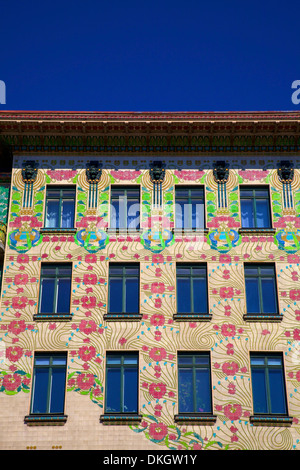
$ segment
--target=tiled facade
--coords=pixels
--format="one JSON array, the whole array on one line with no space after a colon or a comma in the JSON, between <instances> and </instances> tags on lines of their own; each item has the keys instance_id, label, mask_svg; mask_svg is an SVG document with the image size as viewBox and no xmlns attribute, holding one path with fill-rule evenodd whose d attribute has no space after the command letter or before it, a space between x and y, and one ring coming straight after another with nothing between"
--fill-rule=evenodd
<instances>
[{"instance_id":1,"label":"tiled facade","mask_svg":"<svg viewBox=\"0 0 300 470\"><path fill-rule=\"evenodd\" d=\"M237 150L207 147L197 151L184 147L190 137L188 119L184 132L167 154L160 146L151 148L148 154L141 149L122 148L123 140L115 137L113 150L105 141L105 148L94 155L90 148L79 151L72 137L72 123L64 132L69 138L68 145L56 136L53 151L49 140L47 148L39 146L42 133L30 134L23 116L23 130L14 131L16 117L1 118L2 133L13 149L9 210L3 268L0 320L0 407L1 413L0 448L5 449L201 449L299 449L300 413L300 157L299 118L282 114L297 129L277 133L281 139L280 151L266 149L265 144L249 148L250 130ZM63 413L35 413L33 378L38 366L36 359L43 358L66 356L66 374ZM137 411L116 413L107 407L110 397L106 395L109 381L107 358L116 351L123 360L130 351L137 356ZM113 228L112 190L138 189L140 204L140 225L136 231ZM113 283L109 268L120 265L138 269L138 309L134 312L134 292L130 291L121 312L111 311L110 306L119 296L108 296ZM48 311L41 306L51 297L49 275L43 268L70 267L71 277L70 299L62 296L62 305L69 301L69 311ZM185 392L184 367L186 356L202 366L194 390L205 380L210 389L205 402L191 411L182 397ZM200 219L204 216L196 230L178 222L179 189L203 191ZM49 222L52 189L59 192L55 200L64 200L63 190L74 190L74 217L59 225ZM263 373L266 380L266 402L269 410L256 411L254 393ZM187 279L180 269L196 267L192 306L183 286ZM248 121L255 127L276 125L277 115L266 123L255 116ZM249 226L249 203L256 203L254 227ZM52 116L44 121L45 126L55 126L59 122ZM121 385L126 400L126 387L132 392L128 378ZM169 116L160 120L160 126L173 118ZM233 125L227 116L222 125ZM262 136L256 131L254 142ZM117 121L120 128L126 118ZM245 189L258 191L249 195ZM267 208L269 221L264 223ZM157 130L157 139L164 140Z\"/></svg>"}]
</instances>

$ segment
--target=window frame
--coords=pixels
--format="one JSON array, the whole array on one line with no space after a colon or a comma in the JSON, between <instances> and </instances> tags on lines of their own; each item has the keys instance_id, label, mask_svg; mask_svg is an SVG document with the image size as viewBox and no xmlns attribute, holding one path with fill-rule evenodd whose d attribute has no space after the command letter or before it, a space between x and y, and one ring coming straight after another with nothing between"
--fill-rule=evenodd
<instances>
[{"instance_id":1,"label":"window frame","mask_svg":"<svg viewBox=\"0 0 300 470\"><path fill-rule=\"evenodd\" d=\"M250 421L254 424L261 424L265 423L273 425L284 423L288 425L292 424L292 419L289 415L286 378L285 371L284 356L282 352L268 352L270 351L258 352L256 351L249 354L250 369L252 400L253 414L250 418ZM272 413L272 400L270 390L270 386L269 369L280 370L282 375L283 394L282 398L284 403L285 411L284 413ZM264 378L266 389L266 400L265 404L267 409L266 413L255 411L255 405L253 389L253 370L264 370ZM252 364L251 360L256 357L265 359L263 365ZM281 365L272 365L267 362L271 358L280 358Z\"/></svg>"},{"instance_id":2,"label":"window frame","mask_svg":"<svg viewBox=\"0 0 300 470\"><path fill-rule=\"evenodd\" d=\"M118 319L139 320L143 317L140 312L140 264L135 262L121 263L123 262L110 262L108 268L108 279L107 302L107 312L104 316L105 319L118 320ZM137 311L126 311L126 281L129 277L134 279L137 277L138 288L138 292ZM110 299L111 293L111 277L121 278L122 282L122 290L121 294L122 298L122 312L115 312L111 311L111 303ZM111 275L111 268L122 268L122 274L115 274ZM127 274L126 271L127 267L128 269L137 268L137 274Z\"/></svg>"},{"instance_id":3,"label":"window frame","mask_svg":"<svg viewBox=\"0 0 300 470\"><path fill-rule=\"evenodd\" d=\"M44 226L43 230L52 231L70 231L74 230L75 223L76 203L76 185L72 184L73 185L52 185L48 184L46 188L45 212L44 217ZM59 199L58 214L58 218L59 222L57 227L47 227L48 201L52 199ZM62 227L62 204L64 200L73 200L73 227ZM49 193L52 189L60 192L59 197L49 197ZM67 196L63 194L65 192L74 192L74 196Z\"/></svg>"},{"instance_id":4,"label":"window frame","mask_svg":"<svg viewBox=\"0 0 300 470\"><path fill-rule=\"evenodd\" d=\"M124 185L112 184L110 188L110 203L109 226L109 230L118 232L121 231L127 231L136 232L140 231L141 223L141 189L140 185L136 184L130 185ZM127 191L135 189L138 193L139 215L139 222L137 227L132 228L128 227L128 216ZM116 217L116 226L114 227L112 223L112 210L114 198L113 197L113 191L115 190L120 191L124 191L124 195L126 196L126 211L124 211L124 218L123 222L125 222L125 226L120 226L120 210L119 213L119 217ZM119 226L117 226L117 219L119 222ZM132 198L132 200L136 200L136 198ZM114 200L120 200L119 199Z\"/></svg>"},{"instance_id":5,"label":"window frame","mask_svg":"<svg viewBox=\"0 0 300 470\"><path fill-rule=\"evenodd\" d=\"M72 318L71 309L72 287L72 280L73 268L72 263L66 262L57 263L53 262L42 262L40 270L40 285L38 303L37 308L37 312L34 317L35 319L40 320L64 319L68 320ZM63 313L57 312L57 303L59 287L59 279L69 279L70 281L69 312ZM45 313L41 312L41 307L43 291L43 280L47 278L54 278L54 295L52 301L52 306L56 308L54 308L52 313ZM55 268L55 274L43 274L43 268L47 267ZM58 270L62 268L62 269L69 268L70 273L66 274L60 274Z\"/></svg>"},{"instance_id":6,"label":"window frame","mask_svg":"<svg viewBox=\"0 0 300 470\"><path fill-rule=\"evenodd\" d=\"M205 185L186 185L177 184L175 187L175 230L180 231L206 231L206 214L205 199L206 201L205 194ZM192 207L188 212L189 226L185 227L184 213L183 216L183 222L181 217L181 222L182 226L178 228L177 221L177 211L176 213L177 202L180 197L178 197L177 192L179 190L187 190L188 192L187 201L188 207L191 207L193 203L193 199L196 199L196 197L193 198L192 191L197 191L202 190L203 208L203 227L193 227L192 222ZM181 199L187 199L186 198ZM198 196L197 199L198 201Z\"/></svg>"},{"instance_id":7,"label":"window frame","mask_svg":"<svg viewBox=\"0 0 300 470\"><path fill-rule=\"evenodd\" d=\"M50 424L62 424L66 421L67 417L65 414L66 402L67 371L68 361L68 351L62 351L48 352L44 351L36 351L34 354L32 380L32 387L30 401L30 408L29 415L25 417L25 423L34 423L38 424L42 422ZM53 391L52 387L53 377L53 369L64 369L65 373L64 395L63 398L63 410L59 412L51 412L50 409L52 395ZM39 413L33 412L34 401L36 397L36 377L37 369L48 368L47 388L46 411ZM37 359L42 357L46 358L49 357L49 364L42 364L40 365L36 364ZM53 364L54 358L64 358L64 364Z\"/></svg>"},{"instance_id":8,"label":"window frame","mask_svg":"<svg viewBox=\"0 0 300 470\"><path fill-rule=\"evenodd\" d=\"M245 296L245 309L244 320L262 320L268 319L274 321L282 321L282 316L280 313L279 294L278 290L277 273L276 264L268 262L267 263L263 262L262 263L256 262L250 262L246 263L243 263L244 267L244 274ZM264 313L263 308L263 290L261 282L261 279L265 278L270 277L270 274L266 275L260 273L260 269L267 268L273 268L273 276L274 288L276 297L275 299L276 313ZM260 308L259 312L248 313L247 296L247 279L251 278L259 280L258 281L259 302ZM246 267L257 267L258 269L257 274L250 275L246 275Z\"/></svg>"},{"instance_id":9,"label":"window frame","mask_svg":"<svg viewBox=\"0 0 300 470\"><path fill-rule=\"evenodd\" d=\"M212 314L210 314L209 300L209 289L208 270L207 263L201 262L177 262L176 265L176 312L174 315L174 319L179 320L189 320L193 319L200 320L209 320L212 318ZM190 279L190 288L191 308L191 312L178 312L178 299L179 293L178 280L181 278L186 278ZM205 299L206 297L206 312L194 312L194 298L193 283L192 281L196 278L205 280L206 288ZM205 276L200 276L192 273L193 268L205 268ZM178 274L178 268L190 268L190 273L188 277L183 275Z\"/></svg>"},{"instance_id":10,"label":"window frame","mask_svg":"<svg viewBox=\"0 0 300 470\"><path fill-rule=\"evenodd\" d=\"M260 185L254 184L255 185L247 184L240 184L239 187L240 216L241 224L241 230L250 231L264 231L273 230L273 224L272 215L270 187L264 184ZM267 190L268 195L267 197L268 219L268 226L262 227L257 227L257 218L256 211L257 213L256 205L256 201L260 199L267 199L264 197L255 195L255 191L259 190L263 190L263 189ZM242 200L244 199L254 201L253 210L254 227L243 227L242 210ZM241 196L241 190L252 190L252 197Z\"/></svg>"}]
</instances>

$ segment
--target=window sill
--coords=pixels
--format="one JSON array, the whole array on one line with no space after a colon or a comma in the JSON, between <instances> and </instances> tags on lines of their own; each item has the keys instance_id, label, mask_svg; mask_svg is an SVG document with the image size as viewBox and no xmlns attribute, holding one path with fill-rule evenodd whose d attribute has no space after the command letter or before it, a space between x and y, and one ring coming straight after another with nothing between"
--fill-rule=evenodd
<instances>
[{"instance_id":1,"label":"window sill","mask_svg":"<svg viewBox=\"0 0 300 470\"><path fill-rule=\"evenodd\" d=\"M194 228L196 229L188 228L173 228L172 231L173 234L178 235L180 234L185 235L191 234L195 235L200 234L207 234L209 231L209 229L205 228Z\"/></svg>"},{"instance_id":2,"label":"window sill","mask_svg":"<svg viewBox=\"0 0 300 470\"><path fill-rule=\"evenodd\" d=\"M76 228L48 228L44 227L40 229L40 233L45 234L74 234L78 231L77 230Z\"/></svg>"},{"instance_id":3,"label":"window sill","mask_svg":"<svg viewBox=\"0 0 300 470\"><path fill-rule=\"evenodd\" d=\"M123 413L125 414L105 414L100 416L100 422L105 425L128 425L138 423L142 420L142 416L137 414L127 414Z\"/></svg>"},{"instance_id":4,"label":"window sill","mask_svg":"<svg viewBox=\"0 0 300 470\"><path fill-rule=\"evenodd\" d=\"M283 315L279 314L244 314L243 317L244 320L249 322L251 321L258 322L256 321L266 322L264 321L273 322L281 322L283 318Z\"/></svg>"},{"instance_id":5,"label":"window sill","mask_svg":"<svg viewBox=\"0 0 300 470\"><path fill-rule=\"evenodd\" d=\"M176 423L181 424L192 424L211 425L215 424L216 420L217 420L217 416L210 414L199 414L196 413L192 414L179 414L174 416L174 419Z\"/></svg>"},{"instance_id":6,"label":"window sill","mask_svg":"<svg viewBox=\"0 0 300 470\"><path fill-rule=\"evenodd\" d=\"M24 420L25 424L32 426L40 426L51 425L60 426L65 424L67 420L67 415L27 415L29 416L25 416Z\"/></svg>"},{"instance_id":7,"label":"window sill","mask_svg":"<svg viewBox=\"0 0 300 470\"><path fill-rule=\"evenodd\" d=\"M104 314L104 320L115 321L140 321L142 318L142 314L136 313L106 313L108 314Z\"/></svg>"},{"instance_id":8,"label":"window sill","mask_svg":"<svg viewBox=\"0 0 300 470\"><path fill-rule=\"evenodd\" d=\"M256 426L273 426L288 427L292 426L293 418L289 416L271 415L253 415L251 416L250 417L250 423Z\"/></svg>"},{"instance_id":9,"label":"window sill","mask_svg":"<svg viewBox=\"0 0 300 470\"><path fill-rule=\"evenodd\" d=\"M261 235L263 234L267 234L274 235L276 232L277 231L273 228L259 228L253 227L255 228L239 228L238 232L241 234L256 234L256 233Z\"/></svg>"},{"instance_id":10,"label":"window sill","mask_svg":"<svg viewBox=\"0 0 300 470\"><path fill-rule=\"evenodd\" d=\"M35 314L34 313L33 318L35 321L70 321L73 317L73 315L71 314Z\"/></svg>"},{"instance_id":11,"label":"window sill","mask_svg":"<svg viewBox=\"0 0 300 470\"><path fill-rule=\"evenodd\" d=\"M178 313L173 315L173 319L177 321L210 321L212 318L212 314L200 314L182 313Z\"/></svg>"}]
</instances>

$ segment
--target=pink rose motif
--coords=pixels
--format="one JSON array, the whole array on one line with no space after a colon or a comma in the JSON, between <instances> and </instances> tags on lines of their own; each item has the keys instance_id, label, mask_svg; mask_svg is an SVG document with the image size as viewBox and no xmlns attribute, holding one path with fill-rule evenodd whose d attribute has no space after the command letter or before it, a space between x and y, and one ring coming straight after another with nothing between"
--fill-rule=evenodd
<instances>
[{"instance_id":1,"label":"pink rose motif","mask_svg":"<svg viewBox=\"0 0 300 470\"><path fill-rule=\"evenodd\" d=\"M25 273L22 273L15 275L14 280L15 285L26 285L28 282L28 275Z\"/></svg>"},{"instance_id":2,"label":"pink rose motif","mask_svg":"<svg viewBox=\"0 0 300 470\"><path fill-rule=\"evenodd\" d=\"M97 326L95 322L92 320L82 320L79 325L79 330L84 333L88 335L96 331L97 330Z\"/></svg>"},{"instance_id":3,"label":"pink rose motif","mask_svg":"<svg viewBox=\"0 0 300 470\"><path fill-rule=\"evenodd\" d=\"M95 385L95 380L93 374L79 374L77 378L77 386L82 390L88 390Z\"/></svg>"},{"instance_id":4,"label":"pink rose motif","mask_svg":"<svg viewBox=\"0 0 300 470\"><path fill-rule=\"evenodd\" d=\"M204 171L200 170L175 170L174 173L179 179L183 179L189 181L194 181L198 180L204 176Z\"/></svg>"},{"instance_id":5,"label":"pink rose motif","mask_svg":"<svg viewBox=\"0 0 300 470\"><path fill-rule=\"evenodd\" d=\"M244 179L247 179L251 181L260 180L266 178L269 173L269 171L267 170L241 170L237 173Z\"/></svg>"},{"instance_id":6,"label":"pink rose motif","mask_svg":"<svg viewBox=\"0 0 300 470\"><path fill-rule=\"evenodd\" d=\"M160 308L162 304L162 300L160 298L156 298L154 301L154 304L155 308Z\"/></svg>"},{"instance_id":7,"label":"pink rose motif","mask_svg":"<svg viewBox=\"0 0 300 470\"><path fill-rule=\"evenodd\" d=\"M292 300L296 301L300 301L300 289L296 290L297 289L292 289L294 290L291 290L289 294L291 299Z\"/></svg>"},{"instance_id":8,"label":"pink rose motif","mask_svg":"<svg viewBox=\"0 0 300 470\"><path fill-rule=\"evenodd\" d=\"M136 170L111 170L110 173L115 179L124 180L132 180L137 178L141 173L140 171Z\"/></svg>"},{"instance_id":9,"label":"pink rose motif","mask_svg":"<svg viewBox=\"0 0 300 470\"><path fill-rule=\"evenodd\" d=\"M24 296L20 297L14 297L12 300L12 308L19 309L25 308L28 302L28 298Z\"/></svg>"},{"instance_id":10,"label":"pink rose motif","mask_svg":"<svg viewBox=\"0 0 300 470\"><path fill-rule=\"evenodd\" d=\"M160 254L154 254L152 257L152 262L155 263L163 263L164 261L164 256Z\"/></svg>"},{"instance_id":11,"label":"pink rose motif","mask_svg":"<svg viewBox=\"0 0 300 470\"><path fill-rule=\"evenodd\" d=\"M19 387L21 386L22 382L22 380L20 376L16 374L10 375L11 374L4 376L3 381L3 386L6 390L10 391L14 391Z\"/></svg>"},{"instance_id":12,"label":"pink rose motif","mask_svg":"<svg viewBox=\"0 0 300 470\"><path fill-rule=\"evenodd\" d=\"M232 298L234 294L234 289L231 287L221 287L219 293L221 298Z\"/></svg>"},{"instance_id":13,"label":"pink rose motif","mask_svg":"<svg viewBox=\"0 0 300 470\"><path fill-rule=\"evenodd\" d=\"M90 253L85 256L85 262L90 263L96 263L97 261L97 256L95 254L91 253Z\"/></svg>"},{"instance_id":14,"label":"pink rose motif","mask_svg":"<svg viewBox=\"0 0 300 470\"><path fill-rule=\"evenodd\" d=\"M96 351L94 347L92 346L83 346L79 349L78 353L79 357L84 361L87 362L94 358L96 354Z\"/></svg>"},{"instance_id":15,"label":"pink rose motif","mask_svg":"<svg viewBox=\"0 0 300 470\"><path fill-rule=\"evenodd\" d=\"M221 328L221 332L223 336L230 337L234 337L236 333L236 329L235 325L231 324L223 324Z\"/></svg>"},{"instance_id":16,"label":"pink rose motif","mask_svg":"<svg viewBox=\"0 0 300 470\"><path fill-rule=\"evenodd\" d=\"M287 256L287 260L289 264L296 264L300 263L300 257L299 255L291 254Z\"/></svg>"},{"instance_id":17,"label":"pink rose motif","mask_svg":"<svg viewBox=\"0 0 300 470\"><path fill-rule=\"evenodd\" d=\"M21 263L20 264L24 263L28 263L29 261L29 256L26 254L19 254L17 257L17 263Z\"/></svg>"},{"instance_id":18,"label":"pink rose motif","mask_svg":"<svg viewBox=\"0 0 300 470\"><path fill-rule=\"evenodd\" d=\"M151 383L149 387L149 391L150 393L153 397L158 399L163 397L165 395L166 391L166 385L163 383Z\"/></svg>"},{"instance_id":19,"label":"pink rose motif","mask_svg":"<svg viewBox=\"0 0 300 470\"><path fill-rule=\"evenodd\" d=\"M84 284L89 285L95 285L97 282L97 278L96 274L90 273L86 274L84 274L83 279Z\"/></svg>"},{"instance_id":20,"label":"pink rose motif","mask_svg":"<svg viewBox=\"0 0 300 470\"><path fill-rule=\"evenodd\" d=\"M300 329L294 329L293 334L294 341L295 340L300 340Z\"/></svg>"},{"instance_id":21,"label":"pink rose motif","mask_svg":"<svg viewBox=\"0 0 300 470\"><path fill-rule=\"evenodd\" d=\"M162 294L165 290L165 286L164 283L154 282L156 283L152 283L151 288L151 292L154 293Z\"/></svg>"},{"instance_id":22,"label":"pink rose motif","mask_svg":"<svg viewBox=\"0 0 300 470\"><path fill-rule=\"evenodd\" d=\"M224 407L224 415L229 419L232 421L241 419L242 413L242 408L240 404L229 404Z\"/></svg>"},{"instance_id":23,"label":"pink rose motif","mask_svg":"<svg viewBox=\"0 0 300 470\"><path fill-rule=\"evenodd\" d=\"M85 296L81 298L82 307L86 309L88 309L96 307L96 297L86 296Z\"/></svg>"},{"instance_id":24,"label":"pink rose motif","mask_svg":"<svg viewBox=\"0 0 300 470\"><path fill-rule=\"evenodd\" d=\"M150 358L154 361L158 362L166 359L167 354L164 348L153 347L150 351L149 354Z\"/></svg>"},{"instance_id":25,"label":"pink rose motif","mask_svg":"<svg viewBox=\"0 0 300 470\"><path fill-rule=\"evenodd\" d=\"M167 426L163 423L151 423L149 427L149 434L151 438L159 441L164 439L166 436L168 432L168 430Z\"/></svg>"},{"instance_id":26,"label":"pink rose motif","mask_svg":"<svg viewBox=\"0 0 300 470\"><path fill-rule=\"evenodd\" d=\"M18 335L26 330L26 325L24 320L18 320L20 321L14 320L8 325L8 331L16 335Z\"/></svg>"},{"instance_id":27,"label":"pink rose motif","mask_svg":"<svg viewBox=\"0 0 300 470\"><path fill-rule=\"evenodd\" d=\"M11 346L6 349L6 356L8 360L12 362L16 362L21 358L23 354L23 350L21 347L17 346Z\"/></svg>"},{"instance_id":28,"label":"pink rose motif","mask_svg":"<svg viewBox=\"0 0 300 470\"><path fill-rule=\"evenodd\" d=\"M221 254L219 258L219 262L222 263L226 264L231 263L231 256L227 254Z\"/></svg>"},{"instance_id":29,"label":"pink rose motif","mask_svg":"<svg viewBox=\"0 0 300 470\"><path fill-rule=\"evenodd\" d=\"M239 371L239 367L237 363L233 362L227 362L222 365L222 371L228 376L234 376Z\"/></svg>"},{"instance_id":30,"label":"pink rose motif","mask_svg":"<svg viewBox=\"0 0 300 470\"><path fill-rule=\"evenodd\" d=\"M156 313L158 314L153 314L150 319L150 323L154 326L163 326L165 322L165 320L164 315Z\"/></svg>"}]
</instances>

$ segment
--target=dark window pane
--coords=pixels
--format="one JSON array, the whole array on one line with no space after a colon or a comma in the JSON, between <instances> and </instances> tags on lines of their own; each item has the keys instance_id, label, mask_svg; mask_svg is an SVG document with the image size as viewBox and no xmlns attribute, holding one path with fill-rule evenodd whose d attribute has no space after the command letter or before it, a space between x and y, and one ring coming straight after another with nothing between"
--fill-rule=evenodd
<instances>
[{"instance_id":1,"label":"dark window pane","mask_svg":"<svg viewBox=\"0 0 300 470\"><path fill-rule=\"evenodd\" d=\"M34 395L32 407L32 413L47 413L48 386L49 370L48 368L39 368L35 370L34 389Z\"/></svg>"},{"instance_id":2,"label":"dark window pane","mask_svg":"<svg viewBox=\"0 0 300 470\"><path fill-rule=\"evenodd\" d=\"M124 407L122 411L130 413L136 412L139 410L137 409L138 403L137 397L138 385L138 372L136 368L124 369Z\"/></svg>"},{"instance_id":3,"label":"dark window pane","mask_svg":"<svg viewBox=\"0 0 300 470\"><path fill-rule=\"evenodd\" d=\"M123 310L123 279L121 278L111 278L110 280L109 291L109 311L113 313L121 313Z\"/></svg>"},{"instance_id":4,"label":"dark window pane","mask_svg":"<svg viewBox=\"0 0 300 470\"><path fill-rule=\"evenodd\" d=\"M137 279L133 278L129 278L125 280L126 284L126 312L129 313L137 313L139 310L139 284Z\"/></svg>"},{"instance_id":5,"label":"dark window pane","mask_svg":"<svg viewBox=\"0 0 300 470\"><path fill-rule=\"evenodd\" d=\"M120 397L121 389L121 373L120 369L109 369L108 367L107 373L106 406L106 412L120 412L121 410L120 405L121 407L121 395Z\"/></svg>"},{"instance_id":6,"label":"dark window pane","mask_svg":"<svg viewBox=\"0 0 300 470\"><path fill-rule=\"evenodd\" d=\"M43 279L42 281L41 292L40 313L54 313L54 307L55 285L55 279Z\"/></svg>"},{"instance_id":7,"label":"dark window pane","mask_svg":"<svg viewBox=\"0 0 300 470\"><path fill-rule=\"evenodd\" d=\"M268 413L267 401L267 397L265 377L265 370L252 370L252 385L253 395L254 413Z\"/></svg>"},{"instance_id":8,"label":"dark window pane","mask_svg":"<svg viewBox=\"0 0 300 470\"><path fill-rule=\"evenodd\" d=\"M261 283L262 285L263 308L263 312L272 314L273 313L277 313L276 291L275 287L275 283L273 279L262 279Z\"/></svg>"},{"instance_id":9,"label":"dark window pane","mask_svg":"<svg viewBox=\"0 0 300 470\"><path fill-rule=\"evenodd\" d=\"M276 414L285 414L287 410L286 411L285 394L285 389L283 376L282 369L275 370L269 369L269 381L270 387L271 409L271 413Z\"/></svg>"},{"instance_id":10,"label":"dark window pane","mask_svg":"<svg viewBox=\"0 0 300 470\"><path fill-rule=\"evenodd\" d=\"M261 310L260 305L259 289L258 280L256 279L252 279L248 278L250 279L246 279L246 293L247 309L247 313L260 313Z\"/></svg>"},{"instance_id":11,"label":"dark window pane","mask_svg":"<svg viewBox=\"0 0 300 470\"><path fill-rule=\"evenodd\" d=\"M56 313L69 313L70 311L70 303L71 285L71 281L72 280L63 278L58 280L58 285L57 302Z\"/></svg>"},{"instance_id":12,"label":"dark window pane","mask_svg":"<svg viewBox=\"0 0 300 470\"><path fill-rule=\"evenodd\" d=\"M193 296L194 306L193 313L207 313L208 311L207 300L207 291L206 280L204 279L193 279Z\"/></svg>"},{"instance_id":13,"label":"dark window pane","mask_svg":"<svg viewBox=\"0 0 300 470\"><path fill-rule=\"evenodd\" d=\"M58 369L53 369L52 372L51 393L50 408L50 413L62 413L64 410L65 385L66 377L66 371L62 367Z\"/></svg>"},{"instance_id":14,"label":"dark window pane","mask_svg":"<svg viewBox=\"0 0 300 470\"><path fill-rule=\"evenodd\" d=\"M210 374L208 369L196 369L196 382L195 386L196 390L196 412L204 412L211 413L211 403L210 380Z\"/></svg>"},{"instance_id":15,"label":"dark window pane","mask_svg":"<svg viewBox=\"0 0 300 470\"><path fill-rule=\"evenodd\" d=\"M177 281L177 309L178 313L191 313L191 281L189 278L185 279L180 277Z\"/></svg>"},{"instance_id":16,"label":"dark window pane","mask_svg":"<svg viewBox=\"0 0 300 470\"><path fill-rule=\"evenodd\" d=\"M269 204L269 202L265 200L257 200L256 203L256 227L261 228L269 228L270 226Z\"/></svg>"},{"instance_id":17,"label":"dark window pane","mask_svg":"<svg viewBox=\"0 0 300 470\"><path fill-rule=\"evenodd\" d=\"M195 411L194 408L193 374L193 370L188 368L184 369L180 369L178 376L179 400L179 413L190 413Z\"/></svg>"},{"instance_id":18,"label":"dark window pane","mask_svg":"<svg viewBox=\"0 0 300 470\"><path fill-rule=\"evenodd\" d=\"M252 200L241 200L241 224L243 228L252 228L255 226L254 219L254 213L253 204Z\"/></svg>"},{"instance_id":19,"label":"dark window pane","mask_svg":"<svg viewBox=\"0 0 300 470\"><path fill-rule=\"evenodd\" d=\"M62 207L61 224L61 228L70 228L74 227L74 202L71 200L65 200L63 201L62 202Z\"/></svg>"},{"instance_id":20,"label":"dark window pane","mask_svg":"<svg viewBox=\"0 0 300 470\"><path fill-rule=\"evenodd\" d=\"M57 200L50 200L47 202L46 217L46 224L45 224L47 228L55 228L59 227L59 201Z\"/></svg>"}]
</instances>

